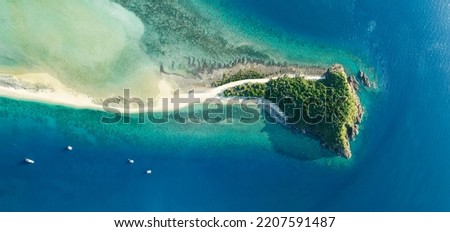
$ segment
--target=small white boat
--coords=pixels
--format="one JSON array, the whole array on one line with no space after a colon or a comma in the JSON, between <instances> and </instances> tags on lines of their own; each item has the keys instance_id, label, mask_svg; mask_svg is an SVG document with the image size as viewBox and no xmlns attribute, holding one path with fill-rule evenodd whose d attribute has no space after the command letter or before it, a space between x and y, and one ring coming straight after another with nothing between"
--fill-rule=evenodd
<instances>
[{"instance_id":1,"label":"small white boat","mask_svg":"<svg viewBox=\"0 0 450 232\"><path fill-rule=\"evenodd\" d=\"M135 161L131 159L128 159L128 163L130 164L134 164Z\"/></svg>"},{"instance_id":2,"label":"small white boat","mask_svg":"<svg viewBox=\"0 0 450 232\"><path fill-rule=\"evenodd\" d=\"M65 148L69 151L72 151L73 149L73 147L71 146L67 146L67 148Z\"/></svg>"},{"instance_id":3,"label":"small white boat","mask_svg":"<svg viewBox=\"0 0 450 232\"><path fill-rule=\"evenodd\" d=\"M148 170L145 172L149 175L152 174L152 170Z\"/></svg>"},{"instance_id":4,"label":"small white boat","mask_svg":"<svg viewBox=\"0 0 450 232\"><path fill-rule=\"evenodd\" d=\"M35 163L35 161L27 158L24 159L24 160L26 163L33 164Z\"/></svg>"}]
</instances>

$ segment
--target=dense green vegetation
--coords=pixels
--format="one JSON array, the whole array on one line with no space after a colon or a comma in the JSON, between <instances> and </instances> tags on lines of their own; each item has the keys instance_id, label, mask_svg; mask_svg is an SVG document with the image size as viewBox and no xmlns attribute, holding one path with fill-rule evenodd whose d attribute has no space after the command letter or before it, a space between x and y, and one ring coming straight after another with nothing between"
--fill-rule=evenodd
<instances>
[{"instance_id":1,"label":"dense green vegetation","mask_svg":"<svg viewBox=\"0 0 450 232\"><path fill-rule=\"evenodd\" d=\"M240 70L238 73L230 75L224 74L222 80L219 80L212 83L212 86L215 87L223 85L229 83L241 80L250 79L261 79L265 77L261 74L257 72L250 70Z\"/></svg>"},{"instance_id":2,"label":"dense green vegetation","mask_svg":"<svg viewBox=\"0 0 450 232\"><path fill-rule=\"evenodd\" d=\"M346 74L334 72L328 72L325 80L315 81L307 81L301 78L282 78L268 82L265 98L277 103L289 118L289 122L301 129L318 138L330 149L348 156L350 151L349 144L348 129L354 126L358 116L358 103L355 96L346 80Z\"/></svg>"},{"instance_id":3,"label":"dense green vegetation","mask_svg":"<svg viewBox=\"0 0 450 232\"><path fill-rule=\"evenodd\" d=\"M263 97L277 104L280 108L288 117L288 123L314 137L320 140L324 146L348 158L351 156L349 141L353 133L349 133L359 121L361 114L359 101L354 91L347 81L347 76L343 70L338 68L326 72L326 80L310 81L300 78L290 78L286 77L277 79L270 80L267 84L248 84L231 88L224 92L224 96L257 97Z\"/></svg>"},{"instance_id":4,"label":"dense green vegetation","mask_svg":"<svg viewBox=\"0 0 450 232\"><path fill-rule=\"evenodd\" d=\"M255 98L259 98L264 96L266 91L267 85L262 83L249 83L241 85L225 90L222 94L226 97L242 97Z\"/></svg>"}]
</instances>

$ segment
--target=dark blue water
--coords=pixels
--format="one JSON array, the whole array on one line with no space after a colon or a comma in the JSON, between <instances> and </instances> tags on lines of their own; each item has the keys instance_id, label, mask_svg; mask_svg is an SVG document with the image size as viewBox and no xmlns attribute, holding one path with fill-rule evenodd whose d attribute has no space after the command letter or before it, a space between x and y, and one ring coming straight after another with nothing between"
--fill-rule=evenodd
<instances>
[{"instance_id":1,"label":"dark blue water","mask_svg":"<svg viewBox=\"0 0 450 232\"><path fill-rule=\"evenodd\" d=\"M322 191L337 191L330 200L323 196L316 198L317 205L309 210L390 211L407 211L450 210L450 173L448 169L450 149L448 142L450 130L449 114L450 42L450 1L360 1L356 0L332 1L325 0L313 1L293 1L280 2L236 1L237 8L244 9L250 15L261 18L266 23L282 28L288 33L316 38L346 47L362 57L369 59L376 68L380 78L379 83L383 92L373 112L369 112L370 116L365 133L367 137L361 152L365 156L350 175L343 176L339 190L321 186ZM360 45L364 45L366 49L361 49Z\"/></svg>"},{"instance_id":2,"label":"dark blue water","mask_svg":"<svg viewBox=\"0 0 450 232\"><path fill-rule=\"evenodd\" d=\"M301 161L286 157L278 137L289 135L281 128L261 123L254 125L213 126L209 125L121 125L113 126L97 125L100 113L5 100L1 100L0 195L0 210L9 211L332 211L450 211L450 97L450 1L368 1L347 0L339 1L299 1L289 0L273 2L249 0L245 1L227 1L227 6L240 14L245 14L277 28L292 36L305 37L350 50L375 67L378 77L379 90L371 97L373 102L367 110L364 127L353 160L339 166L340 161L321 162ZM325 152L314 146L314 141L301 141L295 150L313 153ZM20 162L25 155L38 160L35 166L27 166ZM131 157L139 161L133 166L127 165L125 160ZM76 149L69 154L63 148L70 143ZM147 176L143 172L151 167L154 174Z\"/></svg>"}]
</instances>

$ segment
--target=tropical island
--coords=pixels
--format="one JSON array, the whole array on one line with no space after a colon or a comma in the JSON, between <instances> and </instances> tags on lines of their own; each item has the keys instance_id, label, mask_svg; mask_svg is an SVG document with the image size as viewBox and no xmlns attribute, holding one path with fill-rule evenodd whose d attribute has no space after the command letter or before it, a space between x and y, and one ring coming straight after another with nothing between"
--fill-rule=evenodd
<instances>
[{"instance_id":1,"label":"tropical island","mask_svg":"<svg viewBox=\"0 0 450 232\"><path fill-rule=\"evenodd\" d=\"M320 141L322 146L346 158L351 158L350 141L354 139L359 132L358 128L364 112L358 96L356 92L359 88L359 83L367 87L373 86L366 75L361 70L355 77L347 75L342 65L334 65L328 69L316 67L257 63L242 63L238 62L232 66L210 71L202 71L197 73L198 79L190 79L179 75L162 72L167 81L183 83L184 91L191 89L201 90L195 95L203 101L209 98L231 97L261 99L263 103L264 111L277 122L290 128L299 133L303 133ZM40 101L71 106L79 108L101 109L101 100L80 94L69 89L47 75L37 79L35 74L32 80L27 76L2 75L0 79L0 96L5 96L22 99ZM153 106L153 110L162 110ZM138 110L131 108L132 112ZM122 103L118 104L119 110ZM165 110L173 110L169 108Z\"/></svg>"},{"instance_id":2,"label":"tropical island","mask_svg":"<svg viewBox=\"0 0 450 232\"><path fill-rule=\"evenodd\" d=\"M91 3L68 1L63 4L7 1L0 5L5 12L0 19L3 23L1 44L3 49L0 54L0 96L22 100L42 102L85 109L105 110L103 103L110 99L118 100L110 104L120 112L124 111L124 89L132 90L132 98L154 99L155 105L145 104L145 111L175 111L173 104L165 109L163 101L172 98L177 91L184 97L193 89L198 99L218 98L222 96L264 99L276 105L282 113L278 121L290 127L320 140L324 146L348 158L351 156L349 141L357 134L363 111L356 92L357 86L355 79L366 86L372 86L368 76L362 71L353 77L348 77L341 65L325 70L327 65L337 61L347 66L355 64L370 75L370 70L360 61L346 51L290 38L281 32L267 30L266 25L245 20L238 24L218 9L216 5L178 1L132 1L116 0ZM27 14L6 14L17 9L31 9ZM140 107L133 103L130 113L140 113ZM72 14L67 14L64 9L74 9Z\"/></svg>"},{"instance_id":3,"label":"tropical island","mask_svg":"<svg viewBox=\"0 0 450 232\"><path fill-rule=\"evenodd\" d=\"M312 80L299 76L290 77L285 75L278 78L272 78L264 83L247 83L229 88L223 92L223 96L228 97L259 98L269 103L273 103L277 106L264 108L274 117L278 117L277 121L297 131L313 137L319 140L323 146L346 158L351 158L350 140L354 139L358 132L358 126L361 122L363 114L363 109L358 96L356 93L357 85L355 78L347 75L342 65L334 65L323 74L323 78ZM214 87L240 80L257 79L264 78L264 75L252 70L242 70L232 75L224 75L222 80L217 81L213 83ZM279 111L273 114L272 110Z\"/></svg>"}]
</instances>

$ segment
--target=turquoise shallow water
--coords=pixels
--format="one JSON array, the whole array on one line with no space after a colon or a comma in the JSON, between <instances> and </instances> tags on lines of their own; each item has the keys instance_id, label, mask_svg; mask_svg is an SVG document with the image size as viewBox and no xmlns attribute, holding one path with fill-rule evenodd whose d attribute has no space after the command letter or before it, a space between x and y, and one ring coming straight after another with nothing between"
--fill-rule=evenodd
<instances>
[{"instance_id":1,"label":"turquoise shallow water","mask_svg":"<svg viewBox=\"0 0 450 232\"><path fill-rule=\"evenodd\" d=\"M272 44L283 53L273 56L285 56L301 63L320 63L320 57L328 57L325 62L345 62L351 71L358 67L361 59L375 68L379 87L377 93L362 93L367 112L361 134L353 144L354 159L348 161L338 158L328 158L311 161L291 158L292 154L315 156L328 154L315 141L292 133L280 126L267 124L262 121L251 125L236 124L202 125L169 123L162 125L149 124L105 125L99 123L102 113L5 99L0 99L1 146L0 151L0 210L7 211L450 211L450 173L448 169L450 164L448 140L450 128L448 117L450 106L448 99L450 68L449 2L444 0L384 2L346 0L342 1L302 1L264 2L252 1L228 1L216 7L224 21L243 24L239 17L249 17L247 24L234 26L239 30L248 30L248 37L261 37L261 43ZM291 49L296 43L279 43L280 38L293 38L305 44L307 51L320 50L324 53L308 59L307 52L301 53ZM36 165L31 166L22 164L24 156L36 159ZM75 147L73 153L63 150L69 144ZM129 157L137 161L133 166L126 163ZM151 176L144 175L148 168L154 170ZM257 25L266 25L264 32Z\"/></svg>"},{"instance_id":2,"label":"turquoise shallow water","mask_svg":"<svg viewBox=\"0 0 450 232\"><path fill-rule=\"evenodd\" d=\"M124 210L154 211L167 210L206 210L211 209L236 210L242 203L230 204L229 200L241 197L249 200L247 209L270 210L272 206L256 204L252 199L263 201L273 193L271 185L265 186L271 178L275 183L290 186L290 175L295 174L301 176L305 170L318 165L319 172L330 172L330 168L319 162L315 164L311 161L300 162L285 155L292 155L292 149L297 150L296 154L312 155L331 155L315 141L306 137L293 135L290 131L276 125L266 124L262 121L254 124L235 123L231 124L180 124L172 120L166 124L137 124L135 120L129 125L103 125L98 123L104 113L2 99L2 118L3 132L1 164L2 175L9 177L2 179L2 208L13 210L105 210L109 211ZM21 162L24 156L32 158L36 161L36 165L30 166ZM198 191L205 191L212 198L202 203L204 196L198 196ZM74 146L74 151L69 152L64 149L67 144ZM131 166L126 162L130 158L137 162ZM148 169L152 169L153 173L150 177L144 173ZM29 116L18 121L20 114ZM282 203L277 209L283 209Z\"/></svg>"}]
</instances>

